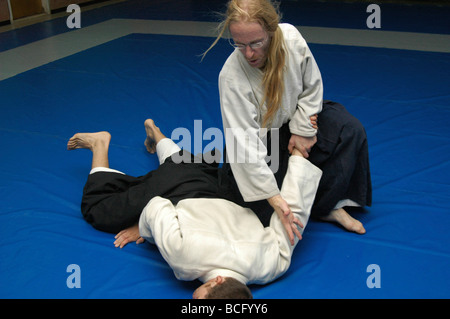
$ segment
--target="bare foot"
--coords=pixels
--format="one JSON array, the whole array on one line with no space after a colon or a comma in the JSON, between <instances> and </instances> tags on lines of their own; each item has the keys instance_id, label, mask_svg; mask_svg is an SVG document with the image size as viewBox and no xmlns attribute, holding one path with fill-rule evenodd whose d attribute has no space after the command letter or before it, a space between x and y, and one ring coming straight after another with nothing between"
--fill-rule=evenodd
<instances>
[{"instance_id":1,"label":"bare foot","mask_svg":"<svg viewBox=\"0 0 450 319\"><path fill-rule=\"evenodd\" d=\"M67 150L84 149L90 149L92 152L96 148L101 146L108 147L111 137L110 133L105 131L100 132L92 133L79 133L75 134L72 138L70 138L67 144Z\"/></svg>"},{"instance_id":2,"label":"bare foot","mask_svg":"<svg viewBox=\"0 0 450 319\"><path fill-rule=\"evenodd\" d=\"M155 153L156 151L156 145L161 139L166 137L161 133L159 127L157 127L152 119L147 119L144 123L145 128L147 136L145 141L144 143L149 153Z\"/></svg>"},{"instance_id":3,"label":"bare foot","mask_svg":"<svg viewBox=\"0 0 450 319\"><path fill-rule=\"evenodd\" d=\"M322 220L330 222L335 222L339 224L345 228L346 230L360 234L362 234L366 233L366 231L361 222L355 219L348 214L343 208L339 208L334 210L328 215L322 218Z\"/></svg>"}]
</instances>

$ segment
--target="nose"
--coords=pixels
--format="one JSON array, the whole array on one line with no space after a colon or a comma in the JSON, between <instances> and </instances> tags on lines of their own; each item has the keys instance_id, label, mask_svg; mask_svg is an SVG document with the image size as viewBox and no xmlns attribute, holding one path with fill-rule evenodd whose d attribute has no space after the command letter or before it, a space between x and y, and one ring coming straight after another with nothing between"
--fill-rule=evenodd
<instances>
[{"instance_id":1,"label":"nose","mask_svg":"<svg viewBox=\"0 0 450 319\"><path fill-rule=\"evenodd\" d=\"M245 56L248 60L249 59L253 56L254 52L252 48L248 45L245 48Z\"/></svg>"}]
</instances>

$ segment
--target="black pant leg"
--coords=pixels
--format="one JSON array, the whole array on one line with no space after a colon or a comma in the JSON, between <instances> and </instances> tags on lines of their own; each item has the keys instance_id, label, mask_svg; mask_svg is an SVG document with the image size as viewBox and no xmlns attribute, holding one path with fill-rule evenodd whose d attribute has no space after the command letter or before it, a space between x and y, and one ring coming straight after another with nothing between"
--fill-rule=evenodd
<instances>
[{"instance_id":1,"label":"black pant leg","mask_svg":"<svg viewBox=\"0 0 450 319\"><path fill-rule=\"evenodd\" d=\"M89 175L88 179L84 188L81 206L81 211L85 220L95 228L102 231L115 233L138 222L142 210L151 198L157 194L155 187L150 187L146 182L152 179L153 171L142 177L134 177L117 173L103 172L99 172Z\"/></svg>"},{"instance_id":2,"label":"black pant leg","mask_svg":"<svg viewBox=\"0 0 450 319\"><path fill-rule=\"evenodd\" d=\"M97 229L108 232L115 233L138 222L142 210L153 197L160 196L169 199L175 204L179 201L186 198L214 198L218 197L217 167L204 163L196 163L191 161L176 163L170 157L156 169L141 177L135 177L117 173L99 172L89 175L83 194L81 209L85 220Z\"/></svg>"},{"instance_id":3,"label":"black pant leg","mask_svg":"<svg viewBox=\"0 0 450 319\"><path fill-rule=\"evenodd\" d=\"M323 171L312 210L312 217L319 218L328 215L341 199L350 199L362 206L370 206L372 195L371 181L369 165L368 148L366 133L360 121L350 114L341 104L325 100L323 109L318 118L318 140L310 154L309 160Z\"/></svg>"}]
</instances>

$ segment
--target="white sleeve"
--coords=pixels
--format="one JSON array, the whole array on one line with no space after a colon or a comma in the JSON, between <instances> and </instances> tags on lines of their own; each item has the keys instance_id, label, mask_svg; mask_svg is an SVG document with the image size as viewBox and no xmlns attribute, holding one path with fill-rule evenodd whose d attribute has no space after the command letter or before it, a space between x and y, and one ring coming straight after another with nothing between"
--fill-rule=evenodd
<instances>
[{"instance_id":1,"label":"white sleeve","mask_svg":"<svg viewBox=\"0 0 450 319\"><path fill-rule=\"evenodd\" d=\"M174 154L179 152L181 150L179 146L172 140L168 138L164 138L158 142L156 145L156 150L159 161L159 164L162 165L168 157Z\"/></svg>"},{"instance_id":2,"label":"white sleeve","mask_svg":"<svg viewBox=\"0 0 450 319\"><path fill-rule=\"evenodd\" d=\"M159 197L154 197L144 208L139 221L139 228L140 236L152 243L156 244L162 255L169 265L177 262L182 252L182 247L183 239L178 220L177 210L169 200Z\"/></svg>"},{"instance_id":3,"label":"white sleeve","mask_svg":"<svg viewBox=\"0 0 450 319\"><path fill-rule=\"evenodd\" d=\"M281 195L286 200L294 214L302 223L306 228L322 173L322 171L307 160L300 156L291 156L289 159L288 169L282 184ZM284 273L289 267L293 250L298 242L298 238L296 236L294 246L291 245L286 231L277 214L275 213L271 216L270 226L275 232L278 239L280 253L278 270L280 275ZM299 228L300 233L303 233L303 228Z\"/></svg>"},{"instance_id":4,"label":"white sleeve","mask_svg":"<svg viewBox=\"0 0 450 319\"><path fill-rule=\"evenodd\" d=\"M274 176L272 171L266 162L267 149L260 137L260 126L258 122L258 106L249 83L244 79L242 79L242 74L235 77L225 76L221 73L219 77L219 88L222 117L225 136L227 159L229 162L241 194L245 201L255 201L269 198L280 193Z\"/></svg>"},{"instance_id":5,"label":"white sleeve","mask_svg":"<svg viewBox=\"0 0 450 319\"><path fill-rule=\"evenodd\" d=\"M289 63L290 72L301 72L303 89L302 92L298 98L297 109L292 118L289 125L291 133L294 134L306 137L316 136L317 130L312 127L309 117L316 114L319 114L322 109L323 95L323 85L320 70L306 42L299 32L295 30L296 31L293 39L289 41L290 45L294 46L293 53L298 56L291 58L296 63ZM297 61L301 61L299 66Z\"/></svg>"}]
</instances>

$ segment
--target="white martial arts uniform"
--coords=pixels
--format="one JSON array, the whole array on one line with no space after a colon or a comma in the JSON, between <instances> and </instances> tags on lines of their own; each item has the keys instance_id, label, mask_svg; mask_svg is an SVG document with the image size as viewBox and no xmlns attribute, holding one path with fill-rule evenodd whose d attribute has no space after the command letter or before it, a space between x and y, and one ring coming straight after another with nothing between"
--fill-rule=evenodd
<instances>
[{"instance_id":1,"label":"white martial arts uniform","mask_svg":"<svg viewBox=\"0 0 450 319\"><path fill-rule=\"evenodd\" d=\"M258 143L248 143L254 141L260 137L259 132L266 109L266 105L259 107L264 95L262 84L263 72L257 68L251 67L239 49L235 49L224 64L219 76L219 86L221 109L226 141L228 159L241 194L246 202L250 202L269 198L279 193L279 189L270 167L266 164L267 147ZM306 42L296 28L289 24L279 24L282 31L287 51L284 78L284 92L282 102L282 107L277 113L271 124L271 128L279 128L289 121L290 133L307 137L316 136L316 130L312 127L309 117L320 112L322 108L323 90L321 75L318 67ZM242 159L230 158L230 152L234 147L249 150L246 152L258 160L250 163L242 163ZM232 138L228 135L233 128L243 128L246 134L238 134Z\"/></svg>"},{"instance_id":2,"label":"white martial arts uniform","mask_svg":"<svg viewBox=\"0 0 450 319\"><path fill-rule=\"evenodd\" d=\"M175 206L168 200L161 197L154 197L147 205L142 212L139 223L140 235L150 242L156 244L162 255L173 270L176 277L181 280L193 280L198 279L205 282L219 275L234 278L246 284L253 283L263 284L272 281L286 272L290 264L292 253L298 240L291 246L285 229L276 213L273 213L269 227L264 228L255 214L250 210L223 199L183 199ZM301 222L306 226L322 171L300 156L291 156L287 173L283 183L281 193Z\"/></svg>"}]
</instances>

